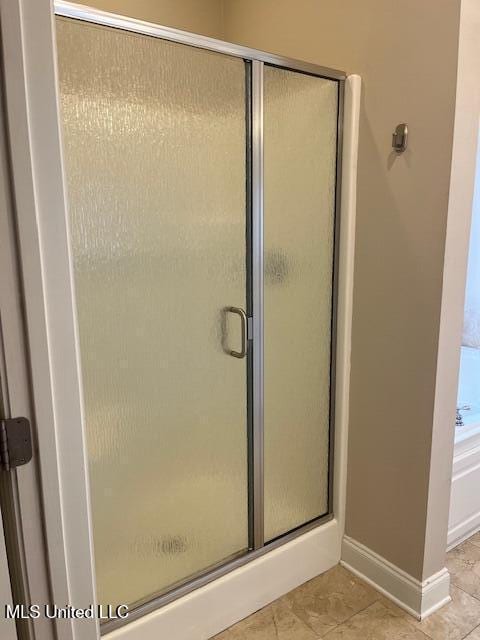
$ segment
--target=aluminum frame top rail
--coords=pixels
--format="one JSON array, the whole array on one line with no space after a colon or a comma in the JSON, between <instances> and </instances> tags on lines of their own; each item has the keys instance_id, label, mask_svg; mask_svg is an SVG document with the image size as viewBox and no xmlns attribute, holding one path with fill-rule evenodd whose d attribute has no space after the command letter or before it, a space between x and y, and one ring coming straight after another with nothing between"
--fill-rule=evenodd
<instances>
[{"instance_id":1,"label":"aluminum frame top rail","mask_svg":"<svg viewBox=\"0 0 480 640\"><path fill-rule=\"evenodd\" d=\"M54 10L56 15L85 21L99 25L116 28L135 33L163 39L218 52L249 60L257 60L269 64L307 73L328 79L340 81L347 79L345 72L290 58L277 55L188 32L169 27L161 26L148 22L115 14L64 0L54 0Z\"/></svg>"}]
</instances>

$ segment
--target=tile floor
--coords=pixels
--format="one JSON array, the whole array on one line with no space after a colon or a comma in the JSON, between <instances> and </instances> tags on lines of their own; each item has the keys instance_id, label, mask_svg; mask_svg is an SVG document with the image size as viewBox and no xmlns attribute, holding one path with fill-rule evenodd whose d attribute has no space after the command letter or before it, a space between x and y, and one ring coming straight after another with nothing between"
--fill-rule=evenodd
<instances>
[{"instance_id":1,"label":"tile floor","mask_svg":"<svg viewBox=\"0 0 480 640\"><path fill-rule=\"evenodd\" d=\"M451 551L447 557L447 566L451 573L452 587L452 602L422 622L416 620L387 600L378 592L343 568L338 566L305 584L218 635L213 640L316 640L323 638L330 640L480 640L480 532Z\"/></svg>"}]
</instances>

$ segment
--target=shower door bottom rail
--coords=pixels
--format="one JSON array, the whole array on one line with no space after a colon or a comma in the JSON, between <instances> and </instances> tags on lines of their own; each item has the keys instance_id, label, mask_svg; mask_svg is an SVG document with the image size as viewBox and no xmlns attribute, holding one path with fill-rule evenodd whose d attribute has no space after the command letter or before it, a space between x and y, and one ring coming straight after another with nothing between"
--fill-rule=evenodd
<instances>
[{"instance_id":1,"label":"shower door bottom rail","mask_svg":"<svg viewBox=\"0 0 480 640\"><path fill-rule=\"evenodd\" d=\"M310 531L333 520L335 515L329 513L318 517L268 542L262 548L242 551L232 555L220 562L194 575L163 592L133 605L129 609L128 618L121 618L109 620L101 623L102 634L110 632L159 609L181 597L186 595L235 570Z\"/></svg>"}]
</instances>

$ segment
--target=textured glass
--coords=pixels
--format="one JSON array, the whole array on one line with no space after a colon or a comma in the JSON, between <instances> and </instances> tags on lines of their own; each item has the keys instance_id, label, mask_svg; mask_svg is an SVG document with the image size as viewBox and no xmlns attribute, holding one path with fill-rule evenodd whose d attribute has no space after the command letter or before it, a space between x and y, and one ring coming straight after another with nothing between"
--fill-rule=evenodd
<instances>
[{"instance_id":1,"label":"textured glass","mask_svg":"<svg viewBox=\"0 0 480 640\"><path fill-rule=\"evenodd\" d=\"M329 408L335 184L337 109L337 83L319 78L266 66L264 87L265 231L265 383L265 534L268 541L328 511Z\"/></svg>"},{"instance_id":2,"label":"textured glass","mask_svg":"<svg viewBox=\"0 0 480 640\"><path fill-rule=\"evenodd\" d=\"M245 308L245 144L245 68L242 60L157 39L65 19L57 19L61 105L87 431L97 582L100 603L136 603L248 547L247 495L246 362L227 355L224 348L240 349L239 319L222 311L229 304Z\"/></svg>"}]
</instances>

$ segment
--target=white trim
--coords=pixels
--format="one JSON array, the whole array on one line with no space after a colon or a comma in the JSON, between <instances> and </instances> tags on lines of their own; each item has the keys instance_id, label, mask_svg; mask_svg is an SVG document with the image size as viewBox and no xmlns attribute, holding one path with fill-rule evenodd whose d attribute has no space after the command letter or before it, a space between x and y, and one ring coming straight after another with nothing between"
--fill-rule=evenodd
<instances>
[{"instance_id":1,"label":"white trim","mask_svg":"<svg viewBox=\"0 0 480 640\"><path fill-rule=\"evenodd\" d=\"M455 446L451 492L448 537L447 544L449 549L453 548L475 533L480 529L480 493L477 489L480 482L480 433L474 433L471 437L458 441Z\"/></svg>"},{"instance_id":2,"label":"white trim","mask_svg":"<svg viewBox=\"0 0 480 640\"><path fill-rule=\"evenodd\" d=\"M3 521L1 511L0 514L0 602L2 607L13 604L11 592L9 571L4 536ZM7 619L3 611L0 617L0 637L4 640L17 640L17 636L14 619Z\"/></svg>"},{"instance_id":3,"label":"white trim","mask_svg":"<svg viewBox=\"0 0 480 640\"><path fill-rule=\"evenodd\" d=\"M474 433L472 436L456 443L454 452L453 469L452 481L456 480L461 475L469 471L480 462L480 433Z\"/></svg>"},{"instance_id":4,"label":"white trim","mask_svg":"<svg viewBox=\"0 0 480 640\"><path fill-rule=\"evenodd\" d=\"M341 217L340 232L339 275L337 331L337 361L335 415L336 430L335 437L334 484L334 513L339 521L341 530L340 535L343 537L345 522L349 410L351 357L351 346L353 307L356 213L358 151L360 108L362 81L359 75L352 74L348 76L345 82L342 165Z\"/></svg>"},{"instance_id":5,"label":"white trim","mask_svg":"<svg viewBox=\"0 0 480 640\"><path fill-rule=\"evenodd\" d=\"M470 447L470 443L472 439L480 442L480 423L473 423L460 427L456 427L455 432L455 440L454 453L456 456L461 447L463 447L465 442L467 447Z\"/></svg>"},{"instance_id":6,"label":"white trim","mask_svg":"<svg viewBox=\"0 0 480 640\"><path fill-rule=\"evenodd\" d=\"M95 592L88 483L77 346L76 315L74 311L73 281L61 151L53 11L50 0L0 0L7 115L14 196L22 273L35 419L37 432L49 572L53 601L61 606L67 603L83 608L95 602ZM60 640L93 640L99 637L98 622L94 620L56 620L54 624Z\"/></svg>"},{"instance_id":7,"label":"white trim","mask_svg":"<svg viewBox=\"0 0 480 640\"><path fill-rule=\"evenodd\" d=\"M424 559L424 575L431 573L442 566L447 545L449 500L455 432L455 410L457 398L467 263L474 188L480 106L480 84L478 80L478 61L480 57L480 40L478 30L480 18L480 5L478 0L462 0L460 10L460 24L455 115L443 274L434 405Z\"/></svg>"},{"instance_id":8,"label":"white trim","mask_svg":"<svg viewBox=\"0 0 480 640\"><path fill-rule=\"evenodd\" d=\"M448 534L447 551L449 551L465 541L480 530L480 510L471 515L458 524L449 528Z\"/></svg>"},{"instance_id":9,"label":"white trim","mask_svg":"<svg viewBox=\"0 0 480 640\"><path fill-rule=\"evenodd\" d=\"M350 571L361 578L408 613L420 620L426 618L451 600L449 592L450 582L450 577L446 567L423 581L418 580L360 543L345 535L342 546L342 555L341 564Z\"/></svg>"},{"instance_id":10,"label":"white trim","mask_svg":"<svg viewBox=\"0 0 480 640\"><path fill-rule=\"evenodd\" d=\"M0 383L4 417L15 416L26 416L34 425L29 382L29 369L24 330L23 306L20 294L20 278L16 239L16 224L12 199L6 115L2 109L0 139L0 233L2 248L0 252L0 330L1 334L0 357ZM16 584L28 584L28 592L24 596L32 602L48 602L50 589L46 566L46 558L38 550L44 548L45 538L42 514L41 493L39 482L39 460L35 456L30 463L19 468L5 480L4 488L10 485L11 504L8 515L4 513L5 528L12 537L16 534L19 550L14 561L17 565L14 579ZM43 618L31 619L21 624L35 634L35 640L52 640L53 630L50 620ZM28 526L22 526L20 504L23 512L28 514Z\"/></svg>"}]
</instances>

